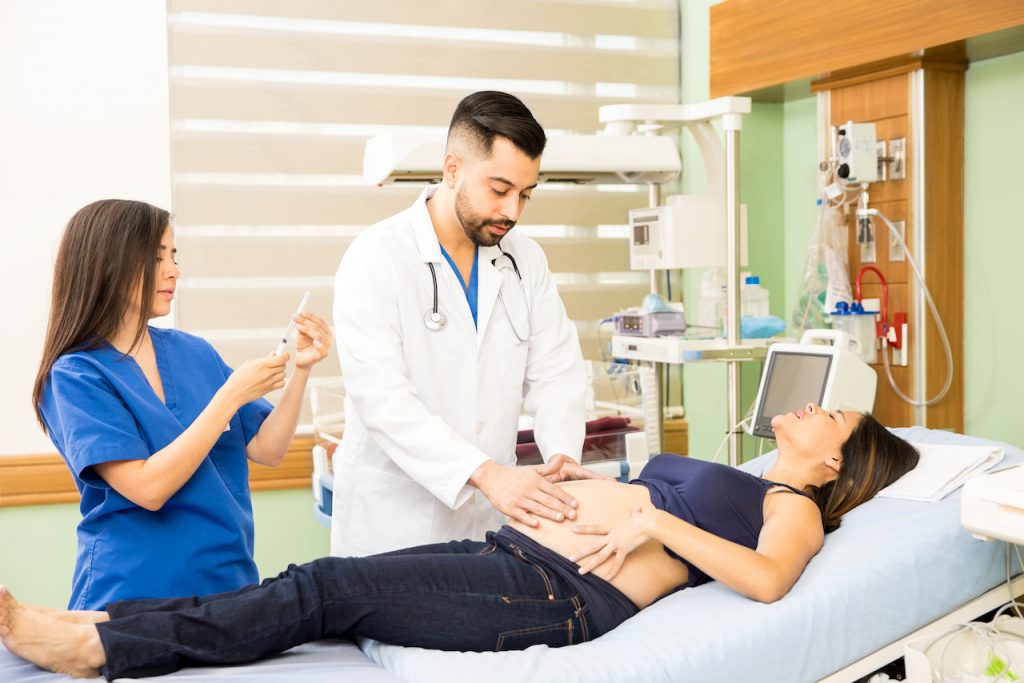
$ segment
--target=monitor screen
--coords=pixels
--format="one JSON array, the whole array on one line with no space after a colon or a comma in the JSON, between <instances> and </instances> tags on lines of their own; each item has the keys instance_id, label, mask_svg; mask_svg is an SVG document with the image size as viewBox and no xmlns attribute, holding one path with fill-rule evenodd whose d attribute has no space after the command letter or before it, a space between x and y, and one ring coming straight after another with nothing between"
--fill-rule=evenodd
<instances>
[{"instance_id":1,"label":"monitor screen","mask_svg":"<svg viewBox=\"0 0 1024 683\"><path fill-rule=\"evenodd\" d=\"M633 244L636 246L646 246L649 242L649 224L637 224L633 226Z\"/></svg>"},{"instance_id":2,"label":"monitor screen","mask_svg":"<svg viewBox=\"0 0 1024 683\"><path fill-rule=\"evenodd\" d=\"M833 357L831 354L820 354L778 352L771 354L769 366L760 389L759 406L752 431L755 436L775 437L771 427L772 417L803 407L810 402L820 404L823 398Z\"/></svg>"}]
</instances>

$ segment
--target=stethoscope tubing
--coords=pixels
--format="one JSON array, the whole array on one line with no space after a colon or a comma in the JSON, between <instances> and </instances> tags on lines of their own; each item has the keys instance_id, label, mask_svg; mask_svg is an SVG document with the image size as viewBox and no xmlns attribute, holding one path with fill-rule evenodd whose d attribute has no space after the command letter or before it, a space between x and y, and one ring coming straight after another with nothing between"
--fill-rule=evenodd
<instances>
[{"instance_id":1,"label":"stethoscope tubing","mask_svg":"<svg viewBox=\"0 0 1024 683\"><path fill-rule=\"evenodd\" d=\"M424 317L424 322L428 329L435 331L441 330L447 323L445 316L439 312L439 291L435 267L433 262L426 262L431 274L433 291L432 306ZM506 316L515 335L520 342L527 342L530 336L529 331L525 338L521 335L513 322L501 292L499 288L498 297ZM515 258L509 253L499 247L502 256L508 257L516 274L524 301L527 301L526 293L521 274ZM496 264L497 258L491 260L492 266Z\"/></svg>"}]
</instances>

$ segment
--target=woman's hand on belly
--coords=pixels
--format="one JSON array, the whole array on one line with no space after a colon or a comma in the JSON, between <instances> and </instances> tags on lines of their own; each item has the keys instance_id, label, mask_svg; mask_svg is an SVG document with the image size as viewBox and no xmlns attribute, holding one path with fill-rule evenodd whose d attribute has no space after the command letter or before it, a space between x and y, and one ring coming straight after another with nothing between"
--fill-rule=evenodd
<instances>
[{"instance_id":1,"label":"woman's hand on belly","mask_svg":"<svg viewBox=\"0 0 1024 683\"><path fill-rule=\"evenodd\" d=\"M579 503L577 521L566 520L560 523L543 519L537 528L510 520L512 526L541 544L567 558L581 557L584 551L595 544L596 536L574 533L574 526L604 527L609 530L631 519L633 510L638 507L653 508L647 487L602 480L586 480L563 483L558 486L567 488ZM616 574L613 578L607 573L612 561L591 569L591 574L609 581L632 600L638 607L644 607L671 590L686 582L688 573L685 565L668 555L659 541L652 540L628 553L625 562L616 568Z\"/></svg>"},{"instance_id":2,"label":"woman's hand on belly","mask_svg":"<svg viewBox=\"0 0 1024 683\"><path fill-rule=\"evenodd\" d=\"M632 510L629 517L613 525L576 525L573 530L576 534L598 536L602 537L568 559L580 565L580 574L586 574L610 560L605 577L608 581L618 573L629 554L651 540L651 524L655 508L648 502L637 505Z\"/></svg>"}]
</instances>

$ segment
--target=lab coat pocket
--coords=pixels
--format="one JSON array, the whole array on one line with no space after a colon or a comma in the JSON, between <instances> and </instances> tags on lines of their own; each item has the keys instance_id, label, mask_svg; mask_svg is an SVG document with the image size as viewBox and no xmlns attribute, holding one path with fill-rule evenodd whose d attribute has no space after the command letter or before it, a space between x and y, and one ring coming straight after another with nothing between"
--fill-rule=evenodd
<instances>
[{"instance_id":1,"label":"lab coat pocket","mask_svg":"<svg viewBox=\"0 0 1024 683\"><path fill-rule=\"evenodd\" d=\"M499 375L503 381L511 385L521 388L525 384L526 369L529 347L528 343L516 342L509 347L497 361Z\"/></svg>"},{"instance_id":2,"label":"lab coat pocket","mask_svg":"<svg viewBox=\"0 0 1024 683\"><path fill-rule=\"evenodd\" d=\"M433 524L435 497L410 478L369 467L359 467L354 494L345 512L347 518L341 521L346 530L350 547L357 552L370 554L430 543Z\"/></svg>"}]
</instances>

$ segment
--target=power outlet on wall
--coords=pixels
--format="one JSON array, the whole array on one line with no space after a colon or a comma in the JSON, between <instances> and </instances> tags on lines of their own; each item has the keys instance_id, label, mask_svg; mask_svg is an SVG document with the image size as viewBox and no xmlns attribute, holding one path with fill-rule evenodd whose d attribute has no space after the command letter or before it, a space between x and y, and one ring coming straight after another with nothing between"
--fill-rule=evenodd
<instances>
[{"instance_id":1,"label":"power outlet on wall","mask_svg":"<svg viewBox=\"0 0 1024 683\"><path fill-rule=\"evenodd\" d=\"M891 159L888 165L888 179L893 180L901 180L906 178L906 166L905 162L906 154L906 138L895 138L889 142L889 155Z\"/></svg>"},{"instance_id":2,"label":"power outlet on wall","mask_svg":"<svg viewBox=\"0 0 1024 683\"><path fill-rule=\"evenodd\" d=\"M889 262L903 262L906 258L906 253L900 245L900 241L896 239L890 229L888 244L888 258ZM906 224L905 219L892 222L905 244L906 234L905 228Z\"/></svg>"}]
</instances>

